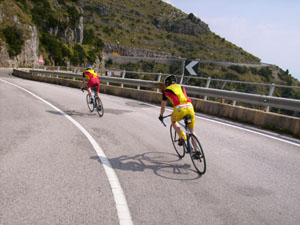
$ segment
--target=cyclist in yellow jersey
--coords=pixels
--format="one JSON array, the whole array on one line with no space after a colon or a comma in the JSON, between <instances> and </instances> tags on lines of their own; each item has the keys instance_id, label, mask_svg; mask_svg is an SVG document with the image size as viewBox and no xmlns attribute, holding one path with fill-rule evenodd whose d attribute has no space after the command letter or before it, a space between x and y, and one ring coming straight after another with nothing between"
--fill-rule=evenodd
<instances>
[{"instance_id":1,"label":"cyclist in yellow jersey","mask_svg":"<svg viewBox=\"0 0 300 225\"><path fill-rule=\"evenodd\" d=\"M180 126L177 122L183 119L186 115L190 115L191 117L191 122L188 126L191 133L195 135L196 135L194 130L195 122L195 115L193 106L191 101L188 97L186 93L185 88L178 84L176 84L176 77L173 75L171 75L165 78L165 89L163 93L161 104L161 109L159 119L160 120L162 121L165 110L166 104L168 98L170 100L174 108L172 113L171 118L172 125L179 136L179 140L178 144L183 146L183 142L187 139L186 138L184 131L181 131Z\"/></svg>"}]
</instances>

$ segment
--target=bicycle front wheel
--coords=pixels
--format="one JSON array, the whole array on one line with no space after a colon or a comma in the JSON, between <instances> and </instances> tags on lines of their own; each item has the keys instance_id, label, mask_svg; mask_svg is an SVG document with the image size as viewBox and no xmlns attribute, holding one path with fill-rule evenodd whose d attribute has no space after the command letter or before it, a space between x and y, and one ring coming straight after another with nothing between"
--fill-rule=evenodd
<instances>
[{"instance_id":1,"label":"bicycle front wheel","mask_svg":"<svg viewBox=\"0 0 300 225\"><path fill-rule=\"evenodd\" d=\"M91 113L92 111L93 113L94 108L94 104L92 103L91 102L91 98L89 94L87 94L86 99L87 105Z\"/></svg>"},{"instance_id":2,"label":"bicycle front wheel","mask_svg":"<svg viewBox=\"0 0 300 225\"><path fill-rule=\"evenodd\" d=\"M191 150L190 154L191 156L192 161L195 168L199 174L204 174L206 171L206 162L204 152L202 147L198 139L195 135L191 134L190 138L188 140L188 145ZM199 153L195 155L195 152L198 151Z\"/></svg>"},{"instance_id":3,"label":"bicycle front wheel","mask_svg":"<svg viewBox=\"0 0 300 225\"><path fill-rule=\"evenodd\" d=\"M170 128L170 134L173 145L176 152L179 158L183 158L185 154L185 150L184 146L185 145L181 146L178 145L179 137L172 125L171 123Z\"/></svg>"},{"instance_id":4,"label":"bicycle front wheel","mask_svg":"<svg viewBox=\"0 0 300 225\"><path fill-rule=\"evenodd\" d=\"M97 107L97 112L100 117L102 117L104 114L104 108L102 102L100 98L97 98L97 100L99 100Z\"/></svg>"}]
</instances>

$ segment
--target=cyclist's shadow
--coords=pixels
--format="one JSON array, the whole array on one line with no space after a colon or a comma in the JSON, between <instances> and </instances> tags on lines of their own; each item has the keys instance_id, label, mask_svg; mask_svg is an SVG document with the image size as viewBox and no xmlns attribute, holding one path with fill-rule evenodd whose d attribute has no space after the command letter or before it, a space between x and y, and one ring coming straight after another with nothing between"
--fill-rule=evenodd
<instances>
[{"instance_id":1,"label":"cyclist's shadow","mask_svg":"<svg viewBox=\"0 0 300 225\"><path fill-rule=\"evenodd\" d=\"M141 172L149 169L153 171L157 175L168 179L177 180L193 180L201 177L195 170L191 169L192 168L190 164L184 163L179 159L177 155L163 152L148 152L146 153L140 154L133 156L125 156L125 155L115 158L108 159L113 169L125 170L130 171L137 172ZM94 156L90 158L98 161L102 164L101 160L98 156Z\"/></svg>"}]
</instances>

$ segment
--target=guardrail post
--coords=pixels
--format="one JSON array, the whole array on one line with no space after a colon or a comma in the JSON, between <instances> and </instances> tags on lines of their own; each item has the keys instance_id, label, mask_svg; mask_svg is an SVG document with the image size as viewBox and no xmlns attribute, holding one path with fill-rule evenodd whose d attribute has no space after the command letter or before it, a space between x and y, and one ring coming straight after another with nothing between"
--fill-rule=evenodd
<instances>
[{"instance_id":1,"label":"guardrail post","mask_svg":"<svg viewBox=\"0 0 300 225\"><path fill-rule=\"evenodd\" d=\"M223 84L221 89L223 90L224 89L227 82L225 80L224 84ZM225 99L222 99L221 102L223 105L225 103Z\"/></svg>"},{"instance_id":2,"label":"guardrail post","mask_svg":"<svg viewBox=\"0 0 300 225\"><path fill-rule=\"evenodd\" d=\"M109 71L107 71L106 74L109 78L111 76L111 72ZM109 82L106 82L106 85L109 86Z\"/></svg>"},{"instance_id":3,"label":"guardrail post","mask_svg":"<svg viewBox=\"0 0 300 225\"><path fill-rule=\"evenodd\" d=\"M161 78L161 77L162 76L160 72L158 76L157 82L160 82ZM159 88L157 88L156 92L159 92Z\"/></svg>"},{"instance_id":4,"label":"guardrail post","mask_svg":"<svg viewBox=\"0 0 300 225\"><path fill-rule=\"evenodd\" d=\"M183 83L184 71L185 67L184 69L185 64L185 60L182 60L181 66L182 74L180 82L181 85Z\"/></svg>"},{"instance_id":5,"label":"guardrail post","mask_svg":"<svg viewBox=\"0 0 300 225\"><path fill-rule=\"evenodd\" d=\"M126 74L126 73L125 69L122 73L122 74L121 78L124 79ZM121 85L121 88L125 87L124 86L123 82Z\"/></svg>"},{"instance_id":6,"label":"guardrail post","mask_svg":"<svg viewBox=\"0 0 300 225\"><path fill-rule=\"evenodd\" d=\"M60 66L57 66L57 70L60 71Z\"/></svg>"},{"instance_id":7,"label":"guardrail post","mask_svg":"<svg viewBox=\"0 0 300 225\"><path fill-rule=\"evenodd\" d=\"M268 96L272 96L275 88L275 83L273 83L270 85L269 94ZM270 108L268 105L265 109L266 112L269 112Z\"/></svg>"},{"instance_id":8,"label":"guardrail post","mask_svg":"<svg viewBox=\"0 0 300 225\"><path fill-rule=\"evenodd\" d=\"M74 67L73 73L76 73L77 69L78 68Z\"/></svg>"},{"instance_id":9,"label":"guardrail post","mask_svg":"<svg viewBox=\"0 0 300 225\"><path fill-rule=\"evenodd\" d=\"M211 77L208 77L206 84L206 88L209 88L211 80ZM204 100L207 100L207 96L206 97L205 95Z\"/></svg>"}]
</instances>

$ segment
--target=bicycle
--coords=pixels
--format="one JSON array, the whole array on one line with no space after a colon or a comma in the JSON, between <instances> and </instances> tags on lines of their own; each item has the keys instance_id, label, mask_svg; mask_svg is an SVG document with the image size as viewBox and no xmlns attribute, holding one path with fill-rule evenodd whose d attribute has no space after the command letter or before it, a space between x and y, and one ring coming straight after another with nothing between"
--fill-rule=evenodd
<instances>
[{"instance_id":1,"label":"bicycle","mask_svg":"<svg viewBox=\"0 0 300 225\"><path fill-rule=\"evenodd\" d=\"M92 102L91 100L91 96L88 94L87 93L86 99L87 105L91 113L92 112L93 112L95 108L97 112L100 117L102 117L104 113L104 108L101 99L97 97L97 89L96 91L97 85L94 85L92 88L92 92L94 93L93 100ZM84 89L83 87L82 92L87 89L85 88ZM99 104L98 102L99 100Z\"/></svg>"},{"instance_id":2,"label":"bicycle","mask_svg":"<svg viewBox=\"0 0 300 225\"><path fill-rule=\"evenodd\" d=\"M180 126L184 128L186 135L186 142L185 140L182 146L179 146L178 143L179 139L178 135L172 125L171 123L170 128L170 134L173 145L174 148L177 154L180 159L184 157L186 153L189 153L193 164L198 173L202 175L206 172L206 161L203 149L197 137L190 132L188 128L188 124L191 123L190 117L189 115L183 118L184 123L182 123L182 121L178 122ZM170 115L164 116L162 121L161 121L165 127L167 126L164 121L164 119L171 116L171 113ZM198 149L199 153L195 155L195 153Z\"/></svg>"}]
</instances>

